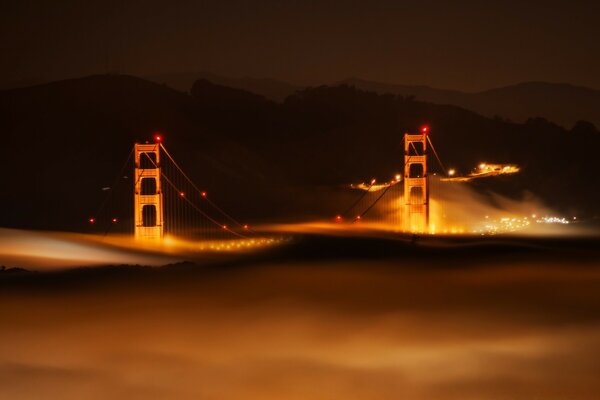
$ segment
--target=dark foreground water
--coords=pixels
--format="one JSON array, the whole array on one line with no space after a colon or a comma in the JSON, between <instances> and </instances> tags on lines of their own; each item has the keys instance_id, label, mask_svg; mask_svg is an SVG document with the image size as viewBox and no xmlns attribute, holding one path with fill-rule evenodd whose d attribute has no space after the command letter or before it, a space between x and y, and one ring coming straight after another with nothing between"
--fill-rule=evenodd
<instances>
[{"instance_id":1,"label":"dark foreground water","mask_svg":"<svg viewBox=\"0 0 600 400\"><path fill-rule=\"evenodd\" d=\"M378 239L305 237L269 253L207 265L188 263L160 268L125 267L101 268L42 273L0 273L0 399L463 399L599 399L600 391L600 240L546 240L523 239L398 241Z\"/></svg>"}]
</instances>

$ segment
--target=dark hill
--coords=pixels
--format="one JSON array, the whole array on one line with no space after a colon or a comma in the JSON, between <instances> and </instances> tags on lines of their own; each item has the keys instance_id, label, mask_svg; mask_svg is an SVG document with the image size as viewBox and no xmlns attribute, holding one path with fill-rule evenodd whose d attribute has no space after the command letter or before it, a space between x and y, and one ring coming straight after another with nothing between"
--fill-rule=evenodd
<instances>
[{"instance_id":1,"label":"dark hill","mask_svg":"<svg viewBox=\"0 0 600 400\"><path fill-rule=\"evenodd\" d=\"M429 104L394 95L380 95L346 86L307 89L290 96L281 104L253 94L199 80L189 95L145 80L126 76L93 76L33 87L0 92L0 127L3 143L0 153L3 178L0 225L60 229L81 229L104 195L100 188L111 185L134 141L143 141L158 129L165 133L167 146L193 179L213 194L213 198L228 209L247 218L282 217L311 212L302 205L299 186L307 198L315 197L311 188L378 177L387 178L402 168L401 138L404 131L416 129L425 122L432 126L432 136L445 162L467 171L480 161L515 162L524 166L523 175L502 180L494 189L517 195L524 189L531 190L558 208L595 214L600 200L595 153L600 143L600 135L592 125L584 123L569 131L540 118L519 124L484 117L457 107Z\"/></svg>"}]
</instances>

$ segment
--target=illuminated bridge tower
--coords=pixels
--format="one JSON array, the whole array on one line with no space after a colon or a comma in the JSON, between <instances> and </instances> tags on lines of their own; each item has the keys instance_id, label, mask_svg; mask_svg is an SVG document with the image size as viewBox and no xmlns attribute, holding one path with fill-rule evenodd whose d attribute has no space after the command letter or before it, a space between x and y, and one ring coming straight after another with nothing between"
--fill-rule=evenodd
<instances>
[{"instance_id":1,"label":"illuminated bridge tower","mask_svg":"<svg viewBox=\"0 0 600 400\"><path fill-rule=\"evenodd\" d=\"M163 197L161 187L160 148L160 143L150 144L136 144L134 149L135 155L135 176L134 199L134 235L136 239L159 239L163 237Z\"/></svg>"},{"instance_id":2,"label":"illuminated bridge tower","mask_svg":"<svg viewBox=\"0 0 600 400\"><path fill-rule=\"evenodd\" d=\"M413 134L405 133L404 140L405 159L404 178L404 199L405 209L403 221L403 228L408 231L415 232L427 232L429 224L429 195L427 163L427 127L423 127L420 134Z\"/></svg>"}]
</instances>

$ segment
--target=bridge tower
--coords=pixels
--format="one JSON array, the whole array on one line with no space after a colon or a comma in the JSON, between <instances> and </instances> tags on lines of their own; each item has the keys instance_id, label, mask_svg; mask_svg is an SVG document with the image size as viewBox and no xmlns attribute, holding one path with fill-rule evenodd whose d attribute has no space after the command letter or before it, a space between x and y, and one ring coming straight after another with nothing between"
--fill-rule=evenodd
<instances>
[{"instance_id":1,"label":"bridge tower","mask_svg":"<svg viewBox=\"0 0 600 400\"><path fill-rule=\"evenodd\" d=\"M420 134L415 134L405 133L404 138L405 161L404 174L404 209L403 228L408 231L415 232L427 232L429 224L429 192L427 162L427 127L423 127Z\"/></svg>"},{"instance_id":2,"label":"bridge tower","mask_svg":"<svg viewBox=\"0 0 600 400\"><path fill-rule=\"evenodd\" d=\"M134 150L135 154L135 173L134 202L134 235L136 239L159 239L163 237L164 230L163 227L163 196L161 186L160 149L160 142L152 144L135 144Z\"/></svg>"}]
</instances>

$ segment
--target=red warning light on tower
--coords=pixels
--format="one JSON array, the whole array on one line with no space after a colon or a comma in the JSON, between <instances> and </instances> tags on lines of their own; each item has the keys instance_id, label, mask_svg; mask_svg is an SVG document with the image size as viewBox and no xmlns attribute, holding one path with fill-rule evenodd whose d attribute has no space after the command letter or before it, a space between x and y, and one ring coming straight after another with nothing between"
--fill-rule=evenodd
<instances>
[{"instance_id":1,"label":"red warning light on tower","mask_svg":"<svg viewBox=\"0 0 600 400\"><path fill-rule=\"evenodd\" d=\"M112 218L112 222L115 223L119 222L118 221L118 219L116 218Z\"/></svg>"},{"instance_id":2,"label":"red warning light on tower","mask_svg":"<svg viewBox=\"0 0 600 400\"><path fill-rule=\"evenodd\" d=\"M91 217L93 218L89 218L89 220L88 220L90 224L94 224L96 220L94 219L96 218Z\"/></svg>"},{"instance_id":3,"label":"red warning light on tower","mask_svg":"<svg viewBox=\"0 0 600 400\"><path fill-rule=\"evenodd\" d=\"M423 134L427 134L429 130L429 126L425 125L421 127L421 131Z\"/></svg>"},{"instance_id":4,"label":"red warning light on tower","mask_svg":"<svg viewBox=\"0 0 600 400\"><path fill-rule=\"evenodd\" d=\"M154 139L155 143L160 143L163 141L163 137L162 134L158 133L157 133L154 135Z\"/></svg>"}]
</instances>

